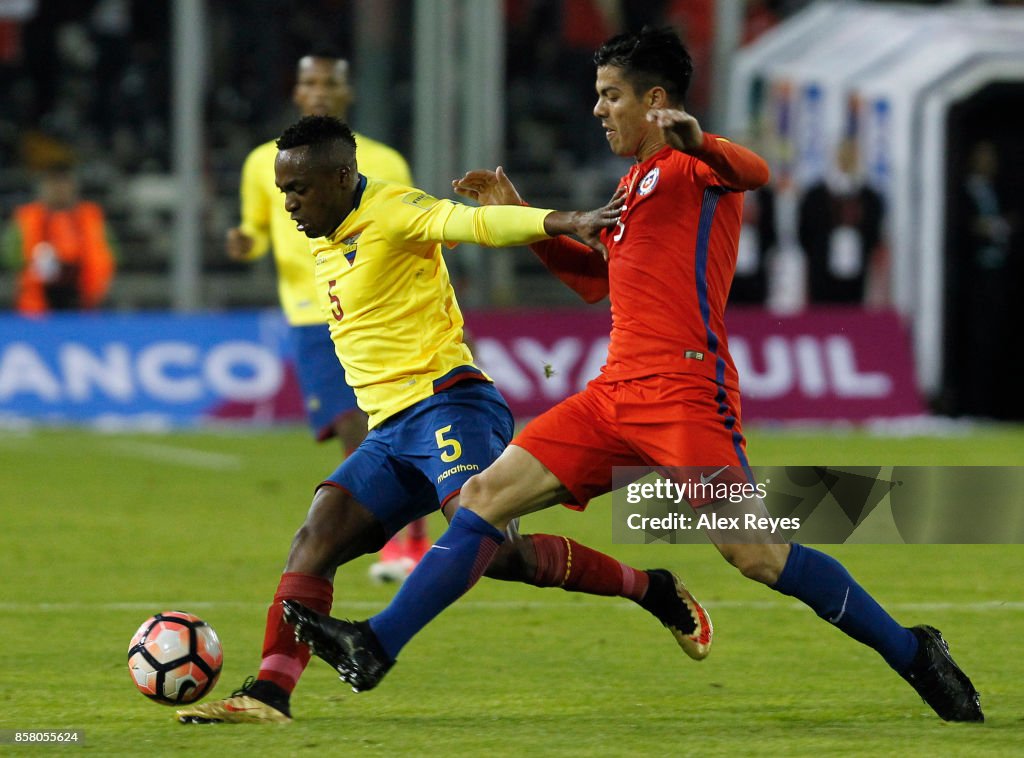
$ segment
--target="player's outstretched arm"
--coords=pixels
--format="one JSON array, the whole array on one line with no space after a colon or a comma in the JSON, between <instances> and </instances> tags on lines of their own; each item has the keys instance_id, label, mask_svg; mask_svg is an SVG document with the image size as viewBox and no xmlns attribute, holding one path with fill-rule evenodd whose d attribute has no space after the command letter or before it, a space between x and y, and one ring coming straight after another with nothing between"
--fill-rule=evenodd
<instances>
[{"instance_id":1,"label":"player's outstretched arm","mask_svg":"<svg viewBox=\"0 0 1024 758\"><path fill-rule=\"evenodd\" d=\"M675 149L692 155L708 165L728 188L743 191L757 189L768 182L770 173L767 163L753 151L715 135L703 131L696 118L681 109L651 109L646 117L662 128L666 142Z\"/></svg>"},{"instance_id":2,"label":"player's outstretched arm","mask_svg":"<svg viewBox=\"0 0 1024 758\"><path fill-rule=\"evenodd\" d=\"M574 235L592 248L607 254L599 236L602 229L611 227L618 221L625 195L625 188L619 188L609 202L599 208L589 211L551 211L544 217L543 224L544 232L549 236ZM494 172L480 170L468 172L462 179L453 181L453 188L459 194L487 205L526 205L500 167Z\"/></svg>"},{"instance_id":3,"label":"player's outstretched arm","mask_svg":"<svg viewBox=\"0 0 1024 758\"><path fill-rule=\"evenodd\" d=\"M602 254L567 236L559 236L554 238L533 243L529 247L539 258L548 270L580 296L585 302L595 303L605 298L609 292L607 262ZM500 165L495 171L477 170L467 172L463 177L452 182L453 190L460 195L483 205L502 204L527 205Z\"/></svg>"}]
</instances>

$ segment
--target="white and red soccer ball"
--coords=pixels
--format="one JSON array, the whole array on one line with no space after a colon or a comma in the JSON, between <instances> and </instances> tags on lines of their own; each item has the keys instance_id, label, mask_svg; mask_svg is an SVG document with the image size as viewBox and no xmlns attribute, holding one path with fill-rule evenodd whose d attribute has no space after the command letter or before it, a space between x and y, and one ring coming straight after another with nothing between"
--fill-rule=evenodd
<instances>
[{"instance_id":1,"label":"white and red soccer ball","mask_svg":"<svg viewBox=\"0 0 1024 758\"><path fill-rule=\"evenodd\" d=\"M222 646L216 633L206 622L194 615L178 611L169 611L154 615L142 624L131 639L128 654L128 666L133 682L140 692L155 701L170 705L191 703L203 697L214 687L221 671L223 660Z\"/></svg>"}]
</instances>

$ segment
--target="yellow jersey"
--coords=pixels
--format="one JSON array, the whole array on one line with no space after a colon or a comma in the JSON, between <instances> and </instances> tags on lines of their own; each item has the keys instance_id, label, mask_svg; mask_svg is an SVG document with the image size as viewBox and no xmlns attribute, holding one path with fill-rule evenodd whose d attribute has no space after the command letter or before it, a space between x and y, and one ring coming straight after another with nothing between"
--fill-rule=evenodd
<instances>
[{"instance_id":1,"label":"yellow jersey","mask_svg":"<svg viewBox=\"0 0 1024 758\"><path fill-rule=\"evenodd\" d=\"M473 357L463 341L464 323L442 254L442 245L452 247L459 242L473 242L491 247L528 244L549 237L544 231L544 218L550 210L515 206L470 207L449 200L438 199L412 187L384 182L360 174L352 210L330 237L311 240L316 288L337 354L361 409L369 415L369 428L464 377L489 378L473 364Z\"/></svg>"},{"instance_id":2,"label":"yellow jersey","mask_svg":"<svg viewBox=\"0 0 1024 758\"><path fill-rule=\"evenodd\" d=\"M280 303L288 323L295 326L322 324L324 319L314 290L309 241L295 226L284 206L284 198L276 186L274 166L277 153L276 141L270 141L254 149L244 163L241 180L241 230L255 241L247 259L256 259L266 254L271 247L275 258ZM405 160L396 150L357 133L357 163L362 173L406 185L412 183L409 168Z\"/></svg>"}]
</instances>

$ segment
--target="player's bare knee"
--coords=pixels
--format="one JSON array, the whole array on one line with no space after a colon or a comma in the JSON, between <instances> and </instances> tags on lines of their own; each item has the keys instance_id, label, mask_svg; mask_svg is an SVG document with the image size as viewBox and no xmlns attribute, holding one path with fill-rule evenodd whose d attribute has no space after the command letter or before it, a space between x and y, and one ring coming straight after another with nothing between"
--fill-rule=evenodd
<instances>
[{"instance_id":1,"label":"player's bare knee","mask_svg":"<svg viewBox=\"0 0 1024 758\"><path fill-rule=\"evenodd\" d=\"M485 471L468 478L462 487L459 496L461 506L470 508L476 511L481 504L485 503L488 492L488 485L486 481Z\"/></svg>"},{"instance_id":2,"label":"player's bare knee","mask_svg":"<svg viewBox=\"0 0 1024 758\"><path fill-rule=\"evenodd\" d=\"M504 528L508 520L503 516L500 500L501 488L497 483L492 475L485 471L469 478L463 486L460 495L460 505L471 510L482 518L499 528Z\"/></svg>"}]
</instances>

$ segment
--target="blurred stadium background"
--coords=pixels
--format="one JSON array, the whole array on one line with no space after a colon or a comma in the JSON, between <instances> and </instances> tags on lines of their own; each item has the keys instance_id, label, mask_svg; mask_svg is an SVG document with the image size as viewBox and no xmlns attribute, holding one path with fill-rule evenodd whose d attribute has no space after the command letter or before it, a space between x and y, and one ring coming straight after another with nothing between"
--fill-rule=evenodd
<instances>
[{"instance_id":1,"label":"blurred stadium background","mask_svg":"<svg viewBox=\"0 0 1024 758\"><path fill-rule=\"evenodd\" d=\"M747 421L854 421L960 416L1020 421L1024 404L1014 386L1023 366L1014 324L1023 321L1021 224L1024 195L1024 10L1019 3L888 3L771 1L629 2L497 0L254 0L244 3L122 0L0 1L0 217L32 196L34 172L60 160L75 159L86 196L105 207L119 246L119 269L106 307L115 320L78 327L0 321L0 417L19 422L115 420L158 427L221 418L294 421L299 417L284 343L274 328L275 276L270 258L251 266L229 262L223 251L224 232L237 222L239 169L249 149L275 135L295 117L290 97L296 59L312 49L336 49L352 59L357 101L350 117L361 131L398 147L410 160L417 185L441 195L466 168L503 164L532 204L581 208L603 201L625 166L608 151L592 115L592 49L610 34L647 23L677 26L693 52L698 72L687 104L707 129L746 142L770 159L774 182L764 193L748 194L749 221L732 302L733 351L741 367ZM521 415L530 415L573 390L599 368L607 317L601 308L550 320L547 310L574 307L573 297L526 252L460 249L448 257L483 360ZM811 301L800 227L801 200L812 186L833 174L841 145L854 143L857 172L884 204L879 244L857 274L866 292L838 306ZM219 315L238 311L269 359L219 354L223 382L211 381L208 357L222 342L192 344L190 358L149 358L156 384L172 382L169 366L204 374L188 408L173 408L138 368L155 335L190 340L226 327ZM1003 244L994 263L979 266L962 230L976 222L961 198L971 147L984 140L996 149ZM15 273L0 272L0 306L11 306ZM119 355L108 337L119 330L130 335L128 356ZM496 308L518 313L495 327ZM539 367L551 364L556 380L541 381Z\"/></svg>"},{"instance_id":2,"label":"blurred stadium background","mask_svg":"<svg viewBox=\"0 0 1024 758\"><path fill-rule=\"evenodd\" d=\"M1024 201L1024 8L1013 2L888 3L771 1L629 2L494 0L374 0L228 3L113 0L65 1L0 1L0 216L32 196L34 172L57 160L75 159L86 196L107 210L120 248L120 265L107 309L119 319L89 326L69 348L68 332L17 321L0 322L0 415L17 420L147 419L177 424L198 412L124 406L129 391L114 389L153 339L176 333L157 313L209 314L274 308L276 291L270 258L252 266L229 262L223 252L223 231L237 222L239 171L247 152L295 119L290 97L296 59L311 49L336 49L351 58L357 100L349 119L362 131L392 144L411 160L417 184L440 195L465 168L504 164L531 203L552 207L587 207L602 201L625 166L609 154L592 115L592 49L610 33L644 24L672 24L693 50L698 73L687 104L707 129L750 143L772 163L771 198L748 197L752 215L733 297L733 336L749 421L906 419L929 413L1020 421L1024 408L1015 384L1023 366L1015 329L1022 320L1022 205ZM547 309L573 306L572 297L527 252L463 249L449 257L471 328L482 338L480 360L497 375L520 416L538 412L593 375L600 363L606 315L592 310L577 321L546 318ZM862 262L865 295L841 309L809 301L807 257L800 248L800 201L812 185L834 173L840 144L854 141L857 171L885 204L880 249ZM200 417L296 420L287 353L276 370L235 351L221 360L220 395L205 362L219 342L194 345L182 371L204 370ZM972 144L993 142L998 159L1000 216L1009 231L1000 259L985 269L976 266L961 229L974 220L959 199ZM245 322L269 356L284 351L266 312ZM136 335L124 362L106 338L116 328ZM0 274L0 304L10 306L15 273ZM490 316L506 308L530 309L499 328ZM150 357L158 385L174 357ZM185 321L192 337L218 328L212 321ZM160 391L140 385L136 394L161 406ZM537 368L553 365L558 379L541 383Z\"/></svg>"}]
</instances>

